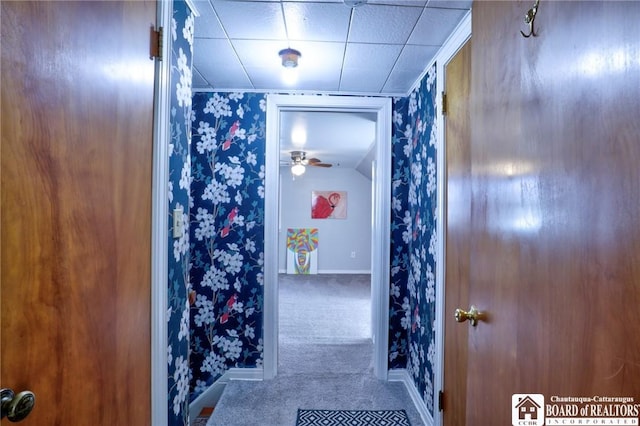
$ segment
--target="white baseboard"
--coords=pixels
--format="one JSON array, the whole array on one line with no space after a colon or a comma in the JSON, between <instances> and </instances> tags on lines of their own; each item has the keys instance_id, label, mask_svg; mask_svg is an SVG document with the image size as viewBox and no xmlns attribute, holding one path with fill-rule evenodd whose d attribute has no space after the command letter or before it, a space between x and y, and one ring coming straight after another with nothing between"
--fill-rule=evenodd
<instances>
[{"instance_id":1,"label":"white baseboard","mask_svg":"<svg viewBox=\"0 0 640 426\"><path fill-rule=\"evenodd\" d=\"M262 381L264 378L264 373L263 368L230 368L225 374L226 377L228 377L228 380L235 380L258 381Z\"/></svg>"},{"instance_id":2,"label":"white baseboard","mask_svg":"<svg viewBox=\"0 0 640 426\"><path fill-rule=\"evenodd\" d=\"M229 379L223 375L193 401L189 406L189 415L190 423L194 421L205 407L211 407L215 405L220 398Z\"/></svg>"},{"instance_id":3,"label":"white baseboard","mask_svg":"<svg viewBox=\"0 0 640 426\"><path fill-rule=\"evenodd\" d=\"M406 369L393 369L388 371L388 381L402 382L407 390L422 420L426 426L435 426L434 420L429 412L427 407L417 389L412 379Z\"/></svg>"},{"instance_id":4,"label":"white baseboard","mask_svg":"<svg viewBox=\"0 0 640 426\"><path fill-rule=\"evenodd\" d=\"M193 401L189 406L189 414L190 420L197 418L203 408L213 406L217 403L229 381L236 380L243 380L256 381L263 380L264 374L262 368L230 368L216 381Z\"/></svg>"}]
</instances>

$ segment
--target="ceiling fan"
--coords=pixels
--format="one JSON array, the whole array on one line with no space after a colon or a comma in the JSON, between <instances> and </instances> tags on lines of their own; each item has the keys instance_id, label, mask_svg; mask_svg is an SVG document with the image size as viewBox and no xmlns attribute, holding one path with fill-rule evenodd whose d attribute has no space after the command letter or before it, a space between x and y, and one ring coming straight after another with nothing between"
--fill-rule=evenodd
<instances>
[{"instance_id":1,"label":"ceiling fan","mask_svg":"<svg viewBox=\"0 0 640 426\"><path fill-rule=\"evenodd\" d=\"M317 158L306 158L306 151L291 151L291 170L293 174L298 176L304 173L305 169L305 166L321 167L328 168L333 166L332 164L323 162Z\"/></svg>"}]
</instances>

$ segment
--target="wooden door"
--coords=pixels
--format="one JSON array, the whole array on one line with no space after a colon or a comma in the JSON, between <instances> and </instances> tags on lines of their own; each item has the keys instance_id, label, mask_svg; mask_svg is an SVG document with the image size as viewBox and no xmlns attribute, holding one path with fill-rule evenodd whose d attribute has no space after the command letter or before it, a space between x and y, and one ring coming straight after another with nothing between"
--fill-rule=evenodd
<instances>
[{"instance_id":1,"label":"wooden door","mask_svg":"<svg viewBox=\"0 0 640 426\"><path fill-rule=\"evenodd\" d=\"M33 412L22 423L26 425L150 425L150 239L154 64L149 58L149 27L155 22L156 2L66 2L1 2L2 27L1 252L1 367L0 374L1 386L18 392L27 389L35 392L36 402Z\"/></svg>"},{"instance_id":2,"label":"wooden door","mask_svg":"<svg viewBox=\"0 0 640 426\"><path fill-rule=\"evenodd\" d=\"M469 301L490 315L490 320L469 331L466 425L511 425L511 394L542 393L548 401L553 396L625 396L640 401L640 323L637 319L640 291L640 2L577 2L541 1L535 24L537 37L523 38L518 31L525 28L522 18L533 2L478 1L473 4L471 67L471 227L467 237L470 245Z\"/></svg>"},{"instance_id":3,"label":"wooden door","mask_svg":"<svg viewBox=\"0 0 640 426\"><path fill-rule=\"evenodd\" d=\"M445 426L465 425L467 376L467 344L469 329L468 324L460 324L455 321L453 312L458 308L467 309L469 305L468 293L469 279L470 246L468 238L471 224L471 159L469 111L471 40L469 40L445 66L446 116L445 114L446 164L446 180L445 265L445 336L443 417Z\"/></svg>"}]
</instances>

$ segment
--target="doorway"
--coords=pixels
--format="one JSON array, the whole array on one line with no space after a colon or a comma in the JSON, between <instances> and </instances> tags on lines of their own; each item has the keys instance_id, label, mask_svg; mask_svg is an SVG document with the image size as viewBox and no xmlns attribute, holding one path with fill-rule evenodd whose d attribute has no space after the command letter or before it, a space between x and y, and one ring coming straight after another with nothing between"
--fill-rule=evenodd
<instances>
[{"instance_id":1,"label":"doorway","mask_svg":"<svg viewBox=\"0 0 640 426\"><path fill-rule=\"evenodd\" d=\"M296 363L299 359L291 354L294 348L304 354L319 344L341 345L358 344L351 349L363 358L372 357L371 330L371 245L372 189L372 162L375 149L376 114L371 112L283 111L280 115L280 190L278 248L279 367L281 372L287 370L288 363ZM319 201L313 206L313 193ZM303 172L297 176L294 172L301 168Z\"/></svg>"},{"instance_id":2,"label":"doorway","mask_svg":"<svg viewBox=\"0 0 640 426\"><path fill-rule=\"evenodd\" d=\"M374 373L379 379L387 379L388 325L389 234L388 229L390 209L389 205L391 184L391 99L385 98L333 97L270 95L267 100L267 155L265 177L265 260L264 309L264 379L274 378L277 373L278 354L278 249L280 174L280 116L282 112L294 111L370 112L376 114L376 127L375 172L373 178L372 252L371 256L372 326Z\"/></svg>"}]
</instances>

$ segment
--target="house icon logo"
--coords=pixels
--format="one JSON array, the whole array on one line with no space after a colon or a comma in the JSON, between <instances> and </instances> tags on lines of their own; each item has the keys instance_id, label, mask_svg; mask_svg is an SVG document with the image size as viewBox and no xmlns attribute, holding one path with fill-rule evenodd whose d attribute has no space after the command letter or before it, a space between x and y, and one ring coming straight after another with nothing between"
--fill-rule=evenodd
<instances>
[{"instance_id":1,"label":"house icon logo","mask_svg":"<svg viewBox=\"0 0 640 426\"><path fill-rule=\"evenodd\" d=\"M512 394L512 426L544 426L544 396L541 394Z\"/></svg>"}]
</instances>

